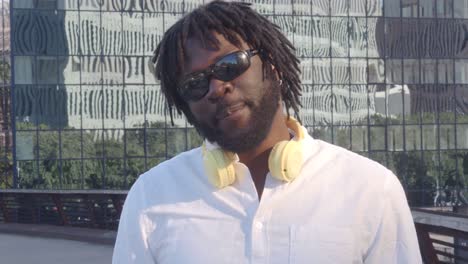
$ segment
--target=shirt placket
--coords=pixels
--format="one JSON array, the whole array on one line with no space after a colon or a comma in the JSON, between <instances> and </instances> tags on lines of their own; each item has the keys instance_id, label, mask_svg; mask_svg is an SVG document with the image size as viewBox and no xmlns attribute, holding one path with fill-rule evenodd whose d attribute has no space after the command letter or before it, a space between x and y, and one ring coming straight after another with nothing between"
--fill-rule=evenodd
<instances>
[{"instance_id":1,"label":"shirt placket","mask_svg":"<svg viewBox=\"0 0 468 264\"><path fill-rule=\"evenodd\" d=\"M268 245L269 245L267 228L268 226L268 206L272 191L268 188L264 188L261 201L258 201L258 197L256 189L248 169L244 164L237 163L238 172L243 174L239 183L239 186L246 194L244 207L245 205L247 208L247 228L250 232L247 235L246 239L247 239L248 248L247 256L250 256L250 263L254 264L261 263L268 263L269 258L268 254L269 250ZM267 183L269 180L267 175Z\"/></svg>"},{"instance_id":2,"label":"shirt placket","mask_svg":"<svg viewBox=\"0 0 468 264\"><path fill-rule=\"evenodd\" d=\"M267 246L268 246L266 227L266 223L263 215L259 209L255 215L252 220L251 227L252 232L251 233L251 242L252 248L251 263L267 263L268 256L267 255L268 250Z\"/></svg>"},{"instance_id":3,"label":"shirt placket","mask_svg":"<svg viewBox=\"0 0 468 264\"><path fill-rule=\"evenodd\" d=\"M271 212L271 205L273 205L273 198L275 192L275 188L272 183L272 179L270 175L268 175L266 181L261 200L256 211L253 215L252 222L252 259L251 263L270 263L271 261L270 250L269 246L271 241L270 242L269 229L269 223Z\"/></svg>"}]
</instances>

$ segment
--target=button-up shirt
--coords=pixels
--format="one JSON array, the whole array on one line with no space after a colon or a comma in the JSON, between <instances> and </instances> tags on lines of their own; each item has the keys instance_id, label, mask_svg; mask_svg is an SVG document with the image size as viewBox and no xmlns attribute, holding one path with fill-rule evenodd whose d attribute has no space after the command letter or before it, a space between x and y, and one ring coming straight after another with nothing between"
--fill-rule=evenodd
<instances>
[{"instance_id":1,"label":"button-up shirt","mask_svg":"<svg viewBox=\"0 0 468 264\"><path fill-rule=\"evenodd\" d=\"M282 182L268 174L260 202L248 168L238 160L234 161L236 181L231 185L220 190L210 184L204 170L201 147L191 150L160 164L141 176L131 188L123 208L113 258L113 264L128 263L199 263L203 264L214 263L340 263L422 263L413 221L402 186L392 172L375 162L344 149L313 138L307 135L303 142L304 159L300 175L292 182Z\"/></svg>"}]
</instances>

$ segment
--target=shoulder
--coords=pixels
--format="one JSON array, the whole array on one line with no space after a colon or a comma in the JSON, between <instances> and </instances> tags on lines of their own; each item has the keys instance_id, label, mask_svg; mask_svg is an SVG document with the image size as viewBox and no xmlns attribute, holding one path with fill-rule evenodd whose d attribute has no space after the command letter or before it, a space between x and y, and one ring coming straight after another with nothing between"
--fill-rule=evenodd
<instances>
[{"instance_id":1,"label":"shoulder","mask_svg":"<svg viewBox=\"0 0 468 264\"><path fill-rule=\"evenodd\" d=\"M399 180L395 174L387 168L381 164L368 158L343 148L320 140L316 140L308 137L305 144L305 150L306 156L303 169L308 172L314 171L318 173L313 177L320 177L324 181L335 184L344 188L355 188L365 193L371 192L375 195L382 194L397 190L399 193L402 189Z\"/></svg>"},{"instance_id":2,"label":"shoulder","mask_svg":"<svg viewBox=\"0 0 468 264\"><path fill-rule=\"evenodd\" d=\"M371 174L376 172L378 173L389 172L389 170L381 164L368 158L336 145L309 137L306 139L305 148L306 158L305 162L309 162L313 161L315 164L319 163L323 166L333 166L334 169L344 169L350 172L358 172L363 175Z\"/></svg>"}]
</instances>

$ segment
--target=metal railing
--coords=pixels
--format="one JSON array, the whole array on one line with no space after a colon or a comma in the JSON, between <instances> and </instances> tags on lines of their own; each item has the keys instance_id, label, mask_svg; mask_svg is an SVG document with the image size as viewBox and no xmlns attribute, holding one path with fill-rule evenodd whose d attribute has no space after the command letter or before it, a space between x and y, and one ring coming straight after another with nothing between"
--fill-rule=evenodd
<instances>
[{"instance_id":1,"label":"metal railing","mask_svg":"<svg viewBox=\"0 0 468 264\"><path fill-rule=\"evenodd\" d=\"M457 263L464 264L468 263L468 215L445 211L436 211L428 209L417 209L413 208L412 212L418 237L419 244L424 263L428 264L439 263Z\"/></svg>"},{"instance_id":2,"label":"metal railing","mask_svg":"<svg viewBox=\"0 0 468 264\"><path fill-rule=\"evenodd\" d=\"M116 230L127 191L109 190L46 190L12 189L0 189L0 222L15 223L47 224L72 226L98 228Z\"/></svg>"},{"instance_id":3,"label":"metal railing","mask_svg":"<svg viewBox=\"0 0 468 264\"><path fill-rule=\"evenodd\" d=\"M42 190L20 189L0 189L0 222L11 223L45 224L117 230L122 207L128 191L110 190ZM413 208L412 212L422 256L424 263L430 264L437 263L468 263L468 215L447 211L443 212L430 209Z\"/></svg>"}]
</instances>

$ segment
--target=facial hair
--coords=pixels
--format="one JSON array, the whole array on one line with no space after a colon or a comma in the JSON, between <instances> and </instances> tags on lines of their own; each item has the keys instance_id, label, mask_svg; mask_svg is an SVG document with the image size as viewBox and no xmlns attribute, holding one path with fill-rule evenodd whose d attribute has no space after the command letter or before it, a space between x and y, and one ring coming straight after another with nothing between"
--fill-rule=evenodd
<instances>
[{"instance_id":1,"label":"facial hair","mask_svg":"<svg viewBox=\"0 0 468 264\"><path fill-rule=\"evenodd\" d=\"M247 106L249 106L251 111L250 124L249 128L241 133L236 135L235 137L231 137L218 128L214 128L205 123L195 121L194 124L199 133L209 141L217 143L223 149L236 153L241 153L252 149L259 145L267 136L271 130L272 124L280 103L280 91L281 87L277 81L270 77L263 81L265 85L263 95L257 104L251 101L245 102Z\"/></svg>"}]
</instances>

